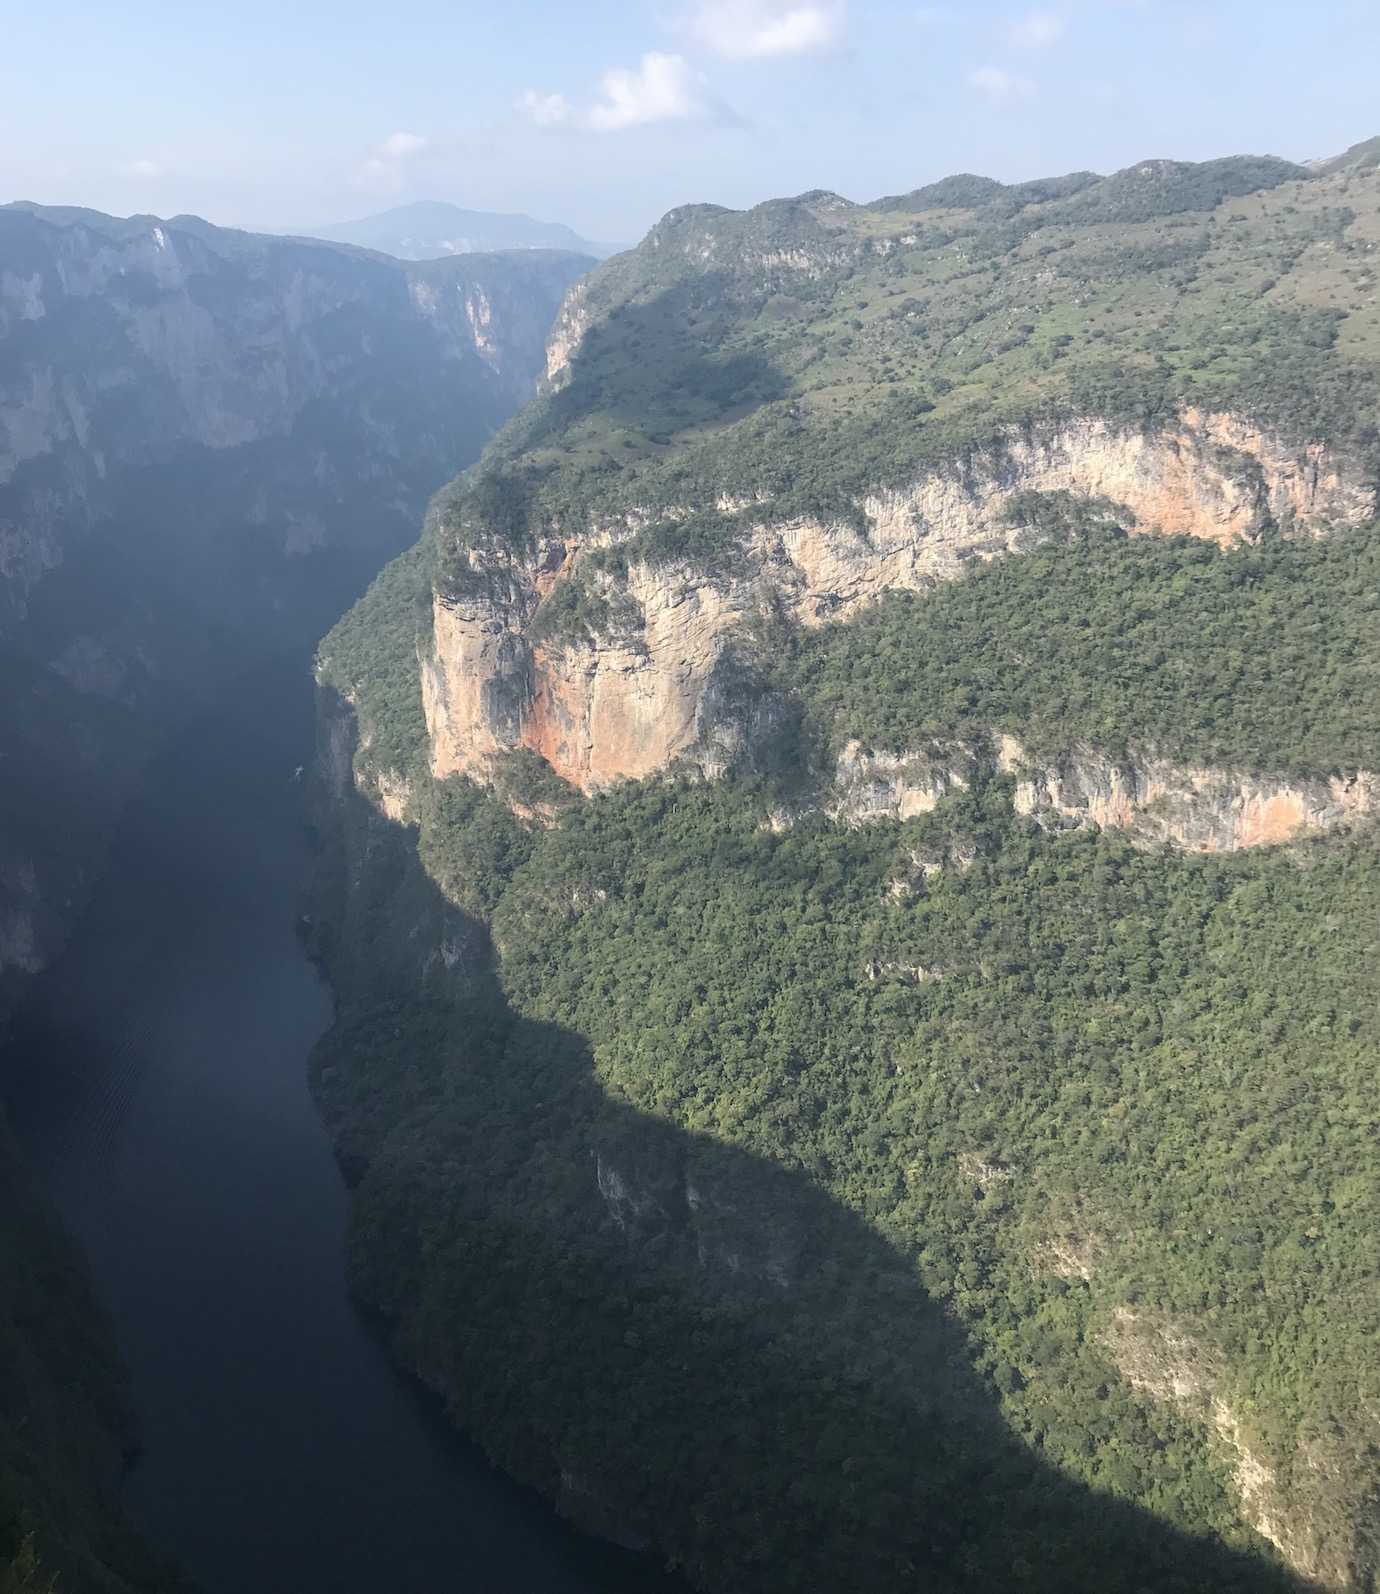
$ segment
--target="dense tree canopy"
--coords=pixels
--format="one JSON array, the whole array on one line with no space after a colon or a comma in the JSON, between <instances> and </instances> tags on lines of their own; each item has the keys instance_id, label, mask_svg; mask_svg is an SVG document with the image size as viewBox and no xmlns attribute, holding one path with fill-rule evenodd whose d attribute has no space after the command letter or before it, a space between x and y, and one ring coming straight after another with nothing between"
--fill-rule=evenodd
<instances>
[{"instance_id":1,"label":"dense tree canopy","mask_svg":"<svg viewBox=\"0 0 1380 1594\"><path fill-rule=\"evenodd\" d=\"M817 192L741 213L687 206L584 285L571 367L435 505L425 547L387 575L322 648L322 680L358 714L360 787L406 778L407 825L390 825L362 800L338 817L320 943L341 996L340 1022L317 1056L317 1087L358 1190L351 1256L356 1290L391 1322L399 1348L500 1458L596 1527L653 1541L714 1590L1282 1590L1298 1575L1361 1592L1380 1576L1380 1191L1375 1073L1380 1051L1380 862L1373 816L1323 839L1227 854L1140 850L1118 832L1049 833L1015 811L1013 783L976 759L970 783L922 817L851 827L826 819L823 792L844 741L895 752L1009 731L1042 758L1077 744L1286 776L1380 769L1380 572L1374 528L1309 540L1262 514L1247 546L1144 536L1118 505L1054 492L1009 499L1025 551L807 634L765 618L733 638L716 683L726 711L776 727L715 785L669 775L579 799L530 751L494 764L491 787L431 779L417 679L415 599L492 597L540 535L585 542L581 565L540 612L540 643L618 632L627 565L687 562L715 578L741 559L748 526L813 515L870 532L865 496L935 469L999 471L1014 445L1077 415L1161 430L1189 405L1232 410L1295 450L1324 439L1362 485L1376 468L1380 332L1373 274L1380 178L1366 151L1316 173L1273 160L1161 163L1013 188L966 176L866 207Z\"/></svg>"}]
</instances>

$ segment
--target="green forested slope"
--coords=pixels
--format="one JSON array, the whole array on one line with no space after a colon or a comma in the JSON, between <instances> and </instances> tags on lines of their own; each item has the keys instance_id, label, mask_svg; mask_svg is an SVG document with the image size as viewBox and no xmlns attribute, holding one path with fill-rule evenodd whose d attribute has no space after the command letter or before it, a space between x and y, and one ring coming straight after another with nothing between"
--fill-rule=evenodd
<instances>
[{"instance_id":1,"label":"green forested slope","mask_svg":"<svg viewBox=\"0 0 1380 1594\"><path fill-rule=\"evenodd\" d=\"M1225 552L1189 539L1132 538L1094 529L1057 534L1050 544L1020 557L993 563L924 597L898 592L851 622L810 633L775 631L762 651L777 684L800 696L828 735L903 751L930 737L964 736L993 726L1017 729L1028 748L1057 754L1078 737L1116 753L1133 740L1175 758L1256 771L1319 772L1380 766L1380 546L1373 529L1304 544L1273 539Z\"/></svg>"},{"instance_id":2,"label":"green forested slope","mask_svg":"<svg viewBox=\"0 0 1380 1594\"><path fill-rule=\"evenodd\" d=\"M756 515L854 514L864 493L910 480L920 466L989 442L1002 426L1082 413L1139 423L1167 418L1183 403L1236 411L1299 437L1325 439L1378 465L1380 169L1358 158L1317 173L1276 161L1149 162L1085 184L949 185L865 207L814 193L736 213L702 205L671 212L636 250L604 264L586 282L579 308L590 325L559 388L523 411L438 510L443 555L477 534L501 530L518 539L553 523L568 531L628 507L695 509L689 520L652 522L642 540L651 553L717 557L738 523L715 499L756 499Z\"/></svg>"},{"instance_id":3,"label":"green forested slope","mask_svg":"<svg viewBox=\"0 0 1380 1594\"><path fill-rule=\"evenodd\" d=\"M357 1287L401 1323L401 1343L505 1462L555 1489L549 1452L580 1455L602 1494L673 1548L709 1587L907 1587L914 1542L882 1508L926 1411L951 1392L959 1485L928 1484L954 1531L937 1586L977 1587L1026 1563L1020 1587L1225 1587L1265 1571L1181 1575L1122 1521L1111 1547L1076 1496L994 1543L981 1526L968 1467L1043 1499L988 1427L994 1410L1046 1469L1178 1529L1247 1544L1232 1448L1213 1421L1220 1400L1249 1454L1275 1473L1268 1506L1316 1559L1368 1572L1380 1299L1375 1095L1380 877L1371 835L1224 858L1142 855L1113 836L1047 837L1013 816L1008 786L996 780L923 819L853 831L808 818L781 834L764 823L775 792L748 770L718 789L654 783L598 797L534 832L463 780L430 785L415 766L422 876L406 844L374 840L336 971L346 1013L322 1055L322 1095L361 1186L354 1249ZM1093 532L806 640L780 659L774 689L802 690L803 724L895 738L1023 713L1052 736L1069 722L1111 740L1154 732L1196 752L1355 765L1374 754L1366 649L1373 641L1373 538L1235 553ZM807 1459L820 1413L805 1394L780 1392L781 1427L735 1453L693 1414L714 1411L727 1358L750 1383L760 1355L799 1355L805 1342L819 1367L852 1369L837 1423L876 1442L857 1492ZM473 936L455 978L399 976L429 888L454 940L453 903L489 919L500 955L495 986ZM412 644L409 575L392 572L331 642L337 670ZM1240 702L1241 717L1176 721L1185 658ZM838 1531L828 1543L801 1544L794 1504L760 1481L771 1468L804 1469L802 1487ZM420 705L378 671L362 712L392 714L389 748L419 747ZM595 1189L594 1161L622 1156L632 1198L653 1214L620 1229ZM877 1371L934 1308L950 1311L942 1360ZM1113 651L1114 617L1152 599L1170 645ZM745 1300L733 1269L685 1268L684 1251L704 1252L706 1229L760 1275ZM667 1195L667 1169L689 1164L720 1205L711 1223ZM783 1352L718 1343L716 1325L744 1314ZM1044 638L1041 664L1018 674L997 667L1024 627ZM1181 1403L1138 1396L1126 1372L1192 1385ZM842 1569L861 1536L889 1557L858 1582ZM761 1270L784 1256L789 1304L762 1299ZM630 1502L616 1455L631 1444L641 1482ZM608 1351L607 1290L619 1299L619 1354ZM663 1367L679 1334L692 1346L669 1384ZM804 1219L795 1183L828 1199ZM613 1427L595 1412L638 1391ZM939 690L962 660L966 683L957 699ZM880 1376L888 1412L861 1416ZM709 1497L697 1468L723 1470ZM499 1363L484 1349L503 1322Z\"/></svg>"},{"instance_id":4,"label":"green forested slope","mask_svg":"<svg viewBox=\"0 0 1380 1594\"><path fill-rule=\"evenodd\" d=\"M656 1283L688 1243L673 1219L676 1157L688 1157L749 1270L780 1252L790 1289L787 1334L862 1382L835 1422L859 1422L873 1361L910 1340L936 1299L971 1333L966 1363L907 1365L881 1384L917 1421L947 1389L984 1411L984 1396L1050 1466L1184 1527L1242 1540L1228 1462L1197 1397L1184 1409L1135 1399L1108 1344L1120 1308L1173 1325L1179 1363L1239 1414L1251 1449L1278 1468L1289 1514L1364 1567L1375 1551L1352 1543L1366 1509L1380 1311L1375 1260L1376 928L1380 894L1374 851L1323 842L1294 855L1163 861L1099 836L1050 841L1014 825L1000 790L911 825L774 835L744 792L667 788L600 798L548 834L524 837L480 798L466 828L431 843L468 849L466 879L506 882L494 916L505 990L450 1005L359 1007L323 1055L326 1099L366 1175L355 1238L357 1283L403 1323L403 1342L501 1454L547 1480L543 1443L585 1459L616 1503L627 1497L617 1458L628 1446L652 1495L682 1490L669 1542L712 1586L737 1587L734 1558L756 1531L771 1561L751 1586L798 1587L845 1565L850 1530L826 1553L798 1546L792 1510L760 1492L759 1469L803 1466L817 1414L803 1398L781 1434L738 1457L725 1453L711 1417L724 1377L754 1406L750 1372L710 1354L718 1310L737 1320L732 1275L693 1279L694 1311L658 1302ZM1099 1581L1071 1571L1064 1527L1023 1542L1050 1587L1133 1587L1132 1569L1102 1546ZM595 1156L608 1156L652 1215L627 1246L594 1196ZM915 851L942 854L953 837L978 860L898 899L885 890ZM761 1187L778 1166L834 1199L827 1218L800 1218L796 1194ZM604 1297L583 1298L582 1268L614 1269L619 1334L611 1361ZM893 1417L875 1434L881 1476L904 1463L917 1430ZM990 1569L998 1547L945 1495L966 1547ZM822 1509L842 1510L846 1484L813 1476ZM554 1246L564 1283L526 1292ZM713 1465L724 1474L711 1502L689 1481ZM689 1152L658 1149L667 1124L694 1137ZM973 1468L991 1464L983 1444L957 1442ZM525 1305L516 1328L504 1292L521 1288ZM495 1208L514 1229L506 1241L489 1232ZM855 1533L883 1533L861 1504ZM1299 1439L1320 1445L1326 1466L1315 1470ZM605 1427L598 1401L616 1401L620 1419ZM645 1331L656 1362L635 1355Z\"/></svg>"},{"instance_id":5,"label":"green forested slope","mask_svg":"<svg viewBox=\"0 0 1380 1594\"><path fill-rule=\"evenodd\" d=\"M999 728L1052 755L1078 740L1255 772L1325 774L1380 762L1380 597L1374 528L1304 543L1278 528L1235 550L1118 532L1114 507L1059 498L1014 505L1048 540L963 579L804 635L767 620L736 640L738 705L770 734L715 786L666 777L578 800L529 757L497 771L496 791L430 778L415 658L432 572L445 590L457 543L659 502L699 513L644 525L635 552L729 558L741 520L717 493L759 492L753 513L857 509L858 495L1023 418L1066 412L1152 419L1197 396L1370 457L1376 399L1375 168L1361 154L1320 177L1270 162L1148 167L1015 190L966 179L864 208L819 195L746 214L681 211L587 286L594 323L565 387L528 410L434 514L434 541L387 575L322 648L323 685L355 706L364 789L382 770L410 778L409 826L346 803L322 942L342 1005L317 1061L317 1090L354 1179L353 1283L391 1322L397 1347L500 1459L598 1527L657 1542L710 1590L1195 1590L1322 1585L1364 1592L1380 1574L1380 1113L1380 861L1373 818L1322 840L1226 855L1139 851L1115 833L1048 834L1013 812L1011 782L987 774L924 817L847 829L812 810L831 752L850 737L893 751ZM540 827L512 817L505 794L552 816Z\"/></svg>"}]
</instances>

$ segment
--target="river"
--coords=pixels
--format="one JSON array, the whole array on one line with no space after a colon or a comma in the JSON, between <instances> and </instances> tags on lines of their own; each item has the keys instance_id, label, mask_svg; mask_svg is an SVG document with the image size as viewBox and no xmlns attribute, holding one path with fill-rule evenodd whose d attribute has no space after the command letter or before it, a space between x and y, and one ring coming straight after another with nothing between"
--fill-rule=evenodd
<instances>
[{"instance_id":1,"label":"river","mask_svg":"<svg viewBox=\"0 0 1380 1594\"><path fill-rule=\"evenodd\" d=\"M14 1125L60 1213L85 1249L129 1366L143 1452L128 1482L133 1516L212 1594L607 1594L681 1588L645 1562L570 1531L540 1499L495 1472L397 1371L350 1306L342 1283L346 1194L306 1086L307 1054L331 1018L331 997L299 946L293 926L310 854L296 769L311 759L313 706L308 659L303 653L279 660L222 692L155 762L144 796L123 821L103 884L64 957L37 984L15 1027Z\"/></svg>"}]
</instances>

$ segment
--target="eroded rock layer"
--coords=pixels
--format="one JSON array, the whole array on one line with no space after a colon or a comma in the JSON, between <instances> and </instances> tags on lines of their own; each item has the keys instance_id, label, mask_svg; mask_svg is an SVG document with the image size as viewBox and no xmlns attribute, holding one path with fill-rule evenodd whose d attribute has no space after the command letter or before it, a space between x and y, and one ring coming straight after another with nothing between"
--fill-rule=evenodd
<instances>
[{"instance_id":1,"label":"eroded rock layer","mask_svg":"<svg viewBox=\"0 0 1380 1594\"><path fill-rule=\"evenodd\" d=\"M1210 767L1182 765L1148 752L1131 751L1118 759L1083 743L1054 759L1039 756L1013 735L995 732L988 748L924 749L901 754L872 751L851 742L840 755L827 807L833 817L855 824L882 819L906 819L933 810L945 795L969 787L981 767L1015 777L1014 807L1049 830L1096 827L1124 831L1139 845L1170 844L1187 851L1230 851L1291 841L1354 821L1380 808L1380 778L1368 770L1326 777L1272 777Z\"/></svg>"},{"instance_id":2,"label":"eroded rock layer","mask_svg":"<svg viewBox=\"0 0 1380 1594\"><path fill-rule=\"evenodd\" d=\"M737 631L764 613L783 614L804 627L849 617L891 590L920 591L983 561L1032 546L1041 536L1020 514L1026 493L1066 493L1113 503L1129 530L1192 536L1226 546L1273 524L1303 536L1366 522L1375 513L1375 493L1361 471L1314 442L1295 446L1234 416L1187 408L1174 426L1150 433L1087 418L1034 434L1010 435L997 450L921 476L905 490L877 494L864 502L867 534L840 522L806 519L775 523L768 502L744 534L738 558L712 571L687 561L654 564L630 554L625 577L586 565L590 551L629 542L639 528L633 519L600 526L584 540L550 535L521 556L496 537L467 548L468 571L460 590L437 597L422 678L434 774L486 777L494 755L519 747L539 752L559 775L586 792L691 759L709 776L720 770L711 727L715 671ZM543 612L558 587L579 578L600 600L599 620L572 637L553 639L543 631ZM1245 824L1265 836L1288 826L1273 810Z\"/></svg>"}]
</instances>

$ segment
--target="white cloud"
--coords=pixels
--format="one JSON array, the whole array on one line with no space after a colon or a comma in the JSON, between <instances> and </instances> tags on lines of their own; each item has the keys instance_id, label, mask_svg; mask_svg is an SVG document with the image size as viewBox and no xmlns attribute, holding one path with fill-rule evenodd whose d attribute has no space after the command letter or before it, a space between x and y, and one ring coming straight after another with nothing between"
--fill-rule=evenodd
<instances>
[{"instance_id":1,"label":"white cloud","mask_svg":"<svg viewBox=\"0 0 1380 1594\"><path fill-rule=\"evenodd\" d=\"M710 93L703 76L683 55L652 51L643 54L635 68L611 67L601 75L598 97L585 107L573 104L561 93L527 89L515 97L514 108L538 127L564 126L608 132L661 123L701 121L732 125L739 121L734 112Z\"/></svg>"},{"instance_id":2,"label":"white cloud","mask_svg":"<svg viewBox=\"0 0 1380 1594\"><path fill-rule=\"evenodd\" d=\"M573 108L561 93L546 94L529 88L515 99L515 107L538 127L549 127L570 121Z\"/></svg>"},{"instance_id":3,"label":"white cloud","mask_svg":"<svg viewBox=\"0 0 1380 1594\"><path fill-rule=\"evenodd\" d=\"M419 152L426 148L429 142L426 137L407 132L399 131L392 134L379 145L376 151L376 156L381 159L403 159Z\"/></svg>"},{"instance_id":4,"label":"white cloud","mask_svg":"<svg viewBox=\"0 0 1380 1594\"><path fill-rule=\"evenodd\" d=\"M412 158L419 155L429 147L429 141L425 136L403 131L398 131L391 134L375 147L356 171L354 181L357 186L383 194L393 194L401 191L405 183L405 167Z\"/></svg>"},{"instance_id":5,"label":"white cloud","mask_svg":"<svg viewBox=\"0 0 1380 1594\"><path fill-rule=\"evenodd\" d=\"M1033 94L1035 85L1029 78L992 66L985 66L969 73L968 84L995 102L1009 102L1028 98Z\"/></svg>"},{"instance_id":6,"label":"white cloud","mask_svg":"<svg viewBox=\"0 0 1380 1594\"><path fill-rule=\"evenodd\" d=\"M689 24L689 30L698 42L720 56L738 60L811 53L831 48L841 39L844 26L844 0L802 4L795 0L701 0Z\"/></svg>"},{"instance_id":7,"label":"white cloud","mask_svg":"<svg viewBox=\"0 0 1380 1594\"><path fill-rule=\"evenodd\" d=\"M1067 24L1065 17L1052 11L1042 10L1032 10L1021 19L1010 26L1007 32L1007 42L1015 48L1045 48L1055 43L1065 32Z\"/></svg>"},{"instance_id":8,"label":"white cloud","mask_svg":"<svg viewBox=\"0 0 1380 1594\"><path fill-rule=\"evenodd\" d=\"M143 180L151 180L164 175L164 167L158 162L144 158L139 158L126 163L117 168L122 176Z\"/></svg>"},{"instance_id":9,"label":"white cloud","mask_svg":"<svg viewBox=\"0 0 1380 1594\"><path fill-rule=\"evenodd\" d=\"M652 52L644 54L636 69L612 68L601 79L602 98L588 113L588 124L596 130L611 131L660 122L696 120L709 116L711 108L702 95L700 80L683 56Z\"/></svg>"}]
</instances>

